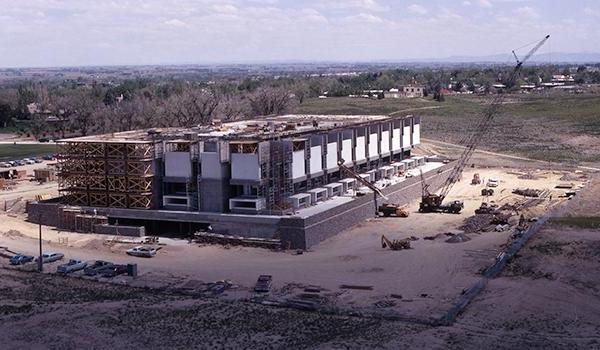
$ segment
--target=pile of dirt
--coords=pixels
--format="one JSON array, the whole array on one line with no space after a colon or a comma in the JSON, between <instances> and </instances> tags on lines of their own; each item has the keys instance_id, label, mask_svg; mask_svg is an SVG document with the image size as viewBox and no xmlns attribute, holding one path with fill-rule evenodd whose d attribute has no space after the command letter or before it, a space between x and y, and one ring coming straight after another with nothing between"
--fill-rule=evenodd
<instances>
[{"instance_id":1,"label":"pile of dirt","mask_svg":"<svg viewBox=\"0 0 600 350\"><path fill-rule=\"evenodd\" d=\"M8 230L10 231L2 232L2 236L8 238L12 239L16 238L20 238L25 237L20 231L16 230Z\"/></svg>"},{"instance_id":2,"label":"pile of dirt","mask_svg":"<svg viewBox=\"0 0 600 350\"><path fill-rule=\"evenodd\" d=\"M490 225L495 215L489 214L478 214L465 219L465 220L463 225L458 228L462 230L466 233L473 233L481 231L484 228Z\"/></svg>"},{"instance_id":3,"label":"pile of dirt","mask_svg":"<svg viewBox=\"0 0 600 350\"><path fill-rule=\"evenodd\" d=\"M463 233L459 233L459 234L454 235L446 240L445 242L450 243L462 243L468 241L472 240L471 239L470 237Z\"/></svg>"}]
</instances>

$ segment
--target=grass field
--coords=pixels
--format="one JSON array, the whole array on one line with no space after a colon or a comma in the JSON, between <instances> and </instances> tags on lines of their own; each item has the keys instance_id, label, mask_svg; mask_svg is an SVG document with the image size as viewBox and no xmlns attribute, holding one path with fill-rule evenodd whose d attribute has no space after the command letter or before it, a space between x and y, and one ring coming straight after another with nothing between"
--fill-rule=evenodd
<instances>
[{"instance_id":1,"label":"grass field","mask_svg":"<svg viewBox=\"0 0 600 350\"><path fill-rule=\"evenodd\" d=\"M57 149L56 145L50 144L41 145L35 144L23 144L19 145L5 144L0 144L0 161L5 161L10 160L21 159L27 157L34 157L49 154L55 153Z\"/></svg>"},{"instance_id":2,"label":"grass field","mask_svg":"<svg viewBox=\"0 0 600 350\"><path fill-rule=\"evenodd\" d=\"M512 95L507 98L501 114L497 116L486 140L479 146L483 149L513 154L543 160L567 163L600 162L600 95ZM390 99L376 100L345 98L311 99L299 106L297 112L301 113L336 114L387 114L399 111L398 114L414 114L422 116L422 132L424 137L457 143L469 132L484 108L491 101L491 96L460 95L462 96L446 96L446 101L441 103L426 99Z\"/></svg>"}]
</instances>

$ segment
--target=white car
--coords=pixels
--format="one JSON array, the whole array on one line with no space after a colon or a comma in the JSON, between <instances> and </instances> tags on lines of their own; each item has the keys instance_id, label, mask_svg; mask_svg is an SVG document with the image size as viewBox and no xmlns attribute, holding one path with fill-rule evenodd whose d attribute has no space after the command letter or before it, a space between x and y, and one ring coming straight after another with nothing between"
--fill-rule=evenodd
<instances>
[{"instance_id":1,"label":"white car","mask_svg":"<svg viewBox=\"0 0 600 350\"><path fill-rule=\"evenodd\" d=\"M487 182L487 187L498 187L499 183L499 180L495 178L489 178Z\"/></svg>"},{"instance_id":2,"label":"white car","mask_svg":"<svg viewBox=\"0 0 600 350\"><path fill-rule=\"evenodd\" d=\"M24 160L25 164L32 165L30 164L35 164L35 161L31 159L26 159Z\"/></svg>"},{"instance_id":3,"label":"white car","mask_svg":"<svg viewBox=\"0 0 600 350\"><path fill-rule=\"evenodd\" d=\"M10 164L9 164L5 162L0 162L0 167L2 168L6 168L10 167Z\"/></svg>"},{"instance_id":4,"label":"white car","mask_svg":"<svg viewBox=\"0 0 600 350\"><path fill-rule=\"evenodd\" d=\"M127 250L126 253L129 255L139 257L149 257L147 258L153 257L157 254L155 253L161 248L155 248L142 246L138 246Z\"/></svg>"}]
</instances>

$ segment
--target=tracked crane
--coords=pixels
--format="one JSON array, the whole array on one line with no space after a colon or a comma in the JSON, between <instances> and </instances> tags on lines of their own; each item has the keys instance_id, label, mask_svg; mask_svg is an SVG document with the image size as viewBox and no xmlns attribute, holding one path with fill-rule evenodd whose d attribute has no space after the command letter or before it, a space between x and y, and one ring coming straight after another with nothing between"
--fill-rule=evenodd
<instances>
[{"instance_id":1,"label":"tracked crane","mask_svg":"<svg viewBox=\"0 0 600 350\"><path fill-rule=\"evenodd\" d=\"M450 174L441 187L438 194L430 193L427 185L423 176L421 174L422 186L422 198L419 210L421 212L447 212L458 213L463 206L461 201L453 201L448 204L442 204L454 184L459 180L462 173L469 161L473 153L489 129L494 118L499 112L501 106L505 98L505 94L499 93L494 96L490 105L485 109L482 117L477 123L473 132L464 140L465 148L452 169ZM520 60L513 49L513 53L516 59L517 63L505 83L507 87L512 86L516 80L519 73L524 63L551 37L547 35L540 41ZM455 210L460 207L458 211Z\"/></svg>"}]
</instances>

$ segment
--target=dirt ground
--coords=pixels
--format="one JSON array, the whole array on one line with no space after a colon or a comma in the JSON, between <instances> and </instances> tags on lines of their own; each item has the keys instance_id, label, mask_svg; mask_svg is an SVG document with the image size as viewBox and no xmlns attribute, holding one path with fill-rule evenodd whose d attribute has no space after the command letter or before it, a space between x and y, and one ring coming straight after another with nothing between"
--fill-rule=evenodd
<instances>
[{"instance_id":1,"label":"dirt ground","mask_svg":"<svg viewBox=\"0 0 600 350\"><path fill-rule=\"evenodd\" d=\"M570 345L593 348L599 322L593 318L594 308L586 308L587 301L597 302L597 289L590 295L587 279L576 288L570 283L545 277L553 262L543 261L532 267L516 268L527 255L519 256L502 277L494 281L453 327L432 327L426 323L442 316L464 290L480 278L479 272L493 262L511 236L511 231L498 232L492 231L466 234L472 240L456 244L446 243L446 233L460 233L459 228L480 204L483 185L469 185L475 171L484 179L495 178L501 180L492 199L500 205L524 202L524 198L510 193L515 188L549 189L552 196L523 211L527 217L536 217L567 201L554 186L567 181L578 187L588 182L586 174L546 170L477 167L466 171L461 182L454 187L449 197L465 201L465 210L459 215L417 213L418 201L409 204L409 218L374 218L321 243L300 255L254 248L201 246L183 240L163 239L165 245L154 259L134 259L123 254L132 244L106 243L113 237L65 232L43 227L45 250L64 252L66 257L88 260L102 259L120 263L137 262L141 273L137 278L119 277L99 282L73 277L65 278L7 269L7 259L0 257L0 320L0 338L10 339L10 345L34 348L79 348L101 343L100 348L143 346L154 348L358 348L367 347L394 348L513 348L517 344L566 348ZM259 274L273 274L273 291L267 301L279 305L304 295L307 287L318 290L318 303L327 314L264 306L249 302L253 298L252 287ZM36 254L38 226L24 221L24 216L1 214L0 245L19 252ZM381 233L393 239L415 236L411 250L393 251L383 249L380 243ZM209 283L226 279L231 287L217 298L199 297ZM560 299L574 293L581 297L569 317L557 322L555 314L569 305ZM373 290L341 289L343 284L370 286ZM598 270L593 260L589 260L582 271ZM551 288L539 290L539 283L554 283ZM394 321L384 315L393 315L408 322ZM581 200L578 207L589 207L589 200ZM47 272L53 271L58 263L45 266ZM529 249L527 254L540 254L539 249ZM33 337L29 329L39 330L39 336ZM22 266L20 270L32 270L34 266ZM573 335L559 338L562 331ZM510 222L516 224L516 214Z\"/></svg>"}]
</instances>

